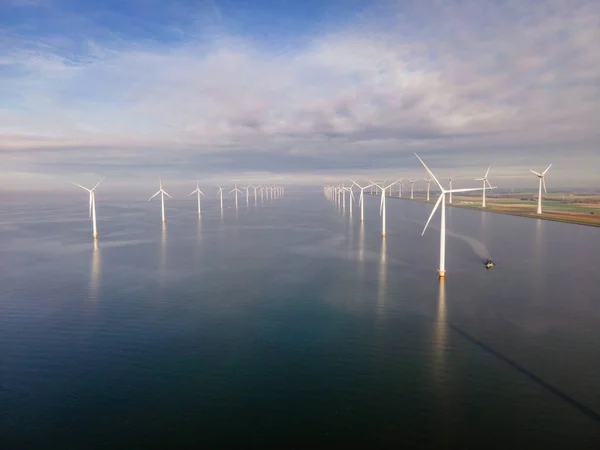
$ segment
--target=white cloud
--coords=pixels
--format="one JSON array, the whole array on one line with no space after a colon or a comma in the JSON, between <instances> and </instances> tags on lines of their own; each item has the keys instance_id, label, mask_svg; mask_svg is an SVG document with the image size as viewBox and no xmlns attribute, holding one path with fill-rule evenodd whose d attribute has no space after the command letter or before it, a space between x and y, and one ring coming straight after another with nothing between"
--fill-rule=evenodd
<instances>
[{"instance_id":1,"label":"white cloud","mask_svg":"<svg viewBox=\"0 0 600 450\"><path fill-rule=\"evenodd\" d=\"M202 164L207 171L234 173L259 170L306 173L338 170L352 172L366 163L374 170L411 164L415 168L411 151L420 151L443 166L496 164L506 168L552 159L559 179L568 182L574 171L560 171L560 166L572 167L567 158L586 158L587 182L593 182L600 159L597 151L600 136L600 8L595 1L474 1L401 3L391 25L363 20L343 30L317 36L304 46L280 54L263 43L221 35L212 40L190 38L178 45L131 43L107 44L90 40L84 62L52 45L12 45L0 51L1 96L9 101L0 111L0 158L11 161L4 170L74 170L87 164L106 170L140 170L166 164L176 171Z\"/></svg>"}]
</instances>

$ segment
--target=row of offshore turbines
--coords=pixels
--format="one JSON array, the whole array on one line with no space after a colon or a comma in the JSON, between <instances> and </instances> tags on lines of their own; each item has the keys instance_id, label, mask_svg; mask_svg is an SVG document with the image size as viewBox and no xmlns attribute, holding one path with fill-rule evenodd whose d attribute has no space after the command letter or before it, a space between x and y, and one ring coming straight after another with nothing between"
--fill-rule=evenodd
<instances>
[{"instance_id":1,"label":"row of offshore turbines","mask_svg":"<svg viewBox=\"0 0 600 450\"><path fill-rule=\"evenodd\" d=\"M488 179L490 168L489 166L484 176L474 180L482 182L482 187L476 188L453 189L452 184L454 180L450 179L448 188L444 188L423 160L415 152L415 155L424 167L429 177L424 179L427 183L427 201L430 201L430 186L432 181L440 188L440 194L422 232L424 234L437 209L441 206L440 249L440 259L438 273L440 278L445 277L446 270L445 265L446 217L445 211L446 201L447 194L451 205L452 201L452 194L477 191L482 191L482 207L486 208L486 190L497 188L491 185ZM402 198L402 179L387 184L383 182L379 183L368 180L368 184L362 185L351 179L351 185L347 187L343 184L323 187L325 196L345 209L347 192L350 204L350 214L352 216L354 197L354 185L360 190L359 198L360 220L364 222L364 191L369 188L379 190L380 196L380 215L382 219L382 237L386 237L386 193L391 191L394 185L399 184L398 197ZM546 191L545 176L551 166L541 173L531 170L539 179L538 214L542 213L541 205L542 193L542 185L545 193ZM410 199L414 199L414 185L417 180L409 179L410 185Z\"/></svg>"},{"instance_id":2,"label":"row of offshore turbines","mask_svg":"<svg viewBox=\"0 0 600 450\"><path fill-rule=\"evenodd\" d=\"M283 186L269 185L249 185L240 187L245 191L245 204L250 206L250 190L253 189L254 204L257 205L259 197L262 201L280 198L284 195L285 189ZM96 207L95 194L96 190L105 178L102 178L94 187L90 189L74 182L72 183L89 193L89 215L92 221L92 236L95 241L98 237L96 215ZM159 177L159 190L147 200L149 201L160 195L161 201L161 213L162 223L166 224L165 207L165 196L172 199L171 195L166 192L163 187L162 181ZM199 189L199 182L197 181L195 190L190 193L189 196L196 195L197 201L198 217L201 218L201 197L206 195ZM233 194L236 208L238 207L238 194L243 194L236 183L233 188L228 194ZM224 209L223 198L223 186L217 185L217 196L220 201L220 209L222 214Z\"/></svg>"}]
</instances>

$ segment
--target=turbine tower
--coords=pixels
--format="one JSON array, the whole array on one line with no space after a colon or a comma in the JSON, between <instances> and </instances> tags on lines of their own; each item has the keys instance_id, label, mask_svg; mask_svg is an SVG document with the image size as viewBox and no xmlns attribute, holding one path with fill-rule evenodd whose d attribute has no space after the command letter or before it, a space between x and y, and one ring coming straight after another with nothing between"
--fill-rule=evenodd
<instances>
[{"instance_id":1,"label":"turbine tower","mask_svg":"<svg viewBox=\"0 0 600 450\"><path fill-rule=\"evenodd\" d=\"M93 239L96 240L98 236L97 231L96 217L95 194L96 189L104 179L103 177L91 190L83 186L73 182L71 182L75 185L89 192L89 215L92 219L93 231Z\"/></svg>"},{"instance_id":2,"label":"turbine tower","mask_svg":"<svg viewBox=\"0 0 600 450\"><path fill-rule=\"evenodd\" d=\"M364 186L361 186L357 183L354 180L350 179L354 185L356 185L360 190L359 202L361 210L361 222L365 221L364 220L364 190L373 186L372 184L367 185L363 187Z\"/></svg>"},{"instance_id":3,"label":"turbine tower","mask_svg":"<svg viewBox=\"0 0 600 450\"><path fill-rule=\"evenodd\" d=\"M246 206L249 206L249 189L253 186L249 185L244 187L241 189L245 189L246 193Z\"/></svg>"},{"instance_id":4,"label":"turbine tower","mask_svg":"<svg viewBox=\"0 0 600 450\"><path fill-rule=\"evenodd\" d=\"M219 184L218 186L218 191L217 193L220 197L220 208L222 214L223 212L223 190L221 186Z\"/></svg>"},{"instance_id":5,"label":"turbine tower","mask_svg":"<svg viewBox=\"0 0 600 450\"><path fill-rule=\"evenodd\" d=\"M160 177L159 178L159 190L151 197L150 197L149 201L151 200L159 194L161 194L161 203L162 219L162 223L165 224L166 222L164 204L164 195L166 195L170 198L173 198L163 189L162 185L162 181Z\"/></svg>"},{"instance_id":6,"label":"turbine tower","mask_svg":"<svg viewBox=\"0 0 600 450\"><path fill-rule=\"evenodd\" d=\"M398 181L398 185L399 189L398 194L398 198L402 198L403 179L404 178L400 178Z\"/></svg>"},{"instance_id":7,"label":"turbine tower","mask_svg":"<svg viewBox=\"0 0 600 450\"><path fill-rule=\"evenodd\" d=\"M234 193L235 195L235 206L237 210L238 208L238 193L242 193L237 187L237 183L236 185L235 183L234 188L230 193Z\"/></svg>"},{"instance_id":8,"label":"turbine tower","mask_svg":"<svg viewBox=\"0 0 600 450\"><path fill-rule=\"evenodd\" d=\"M349 211L349 216L352 217L353 211L353 200L355 199L352 187L354 186L352 185L349 187L345 187L344 190L348 192L349 192L349 200L350 204Z\"/></svg>"},{"instance_id":9,"label":"turbine tower","mask_svg":"<svg viewBox=\"0 0 600 450\"><path fill-rule=\"evenodd\" d=\"M424 178L424 179L427 183L427 202L431 201L430 200L430 187L431 181L434 181L430 178Z\"/></svg>"},{"instance_id":10,"label":"turbine tower","mask_svg":"<svg viewBox=\"0 0 600 450\"><path fill-rule=\"evenodd\" d=\"M466 192L482 190L488 188L473 188L449 190L444 189L441 184L420 157L415 152L415 155L422 164L430 176L440 189L441 193L423 230L422 235L423 235L428 225L439 206L442 205L441 214L440 241L440 260L438 272L440 278L445 277L445 243L446 231L445 208L445 200L446 194L450 194L453 192Z\"/></svg>"},{"instance_id":11,"label":"turbine tower","mask_svg":"<svg viewBox=\"0 0 600 450\"><path fill-rule=\"evenodd\" d=\"M385 193L387 189L391 187L398 182L396 181L386 186L383 186L376 183L371 182L381 190L380 215L382 216L382 237L386 237L386 200L385 202L386 197Z\"/></svg>"},{"instance_id":12,"label":"turbine tower","mask_svg":"<svg viewBox=\"0 0 600 450\"><path fill-rule=\"evenodd\" d=\"M414 185L417 180L413 180L409 179L408 181L409 181L411 189L410 194L410 199L413 200L414 198Z\"/></svg>"},{"instance_id":13,"label":"turbine tower","mask_svg":"<svg viewBox=\"0 0 600 450\"><path fill-rule=\"evenodd\" d=\"M197 188L188 195L190 196L196 193L197 195L198 215L199 219L201 216L201 194L202 196L206 195L199 189L199 184L197 180Z\"/></svg>"},{"instance_id":14,"label":"turbine tower","mask_svg":"<svg viewBox=\"0 0 600 450\"><path fill-rule=\"evenodd\" d=\"M491 167L490 165L487 170L484 176L484 177L474 179L477 181L482 181L483 185L482 196L482 208L486 208L486 183L490 188L492 187L487 178Z\"/></svg>"},{"instance_id":15,"label":"turbine tower","mask_svg":"<svg viewBox=\"0 0 600 450\"><path fill-rule=\"evenodd\" d=\"M542 214L542 184L544 189L544 193L547 193L545 179L545 175L548 171L552 165L551 163L547 168L546 170L545 170L541 173L536 172L530 169L530 171L536 175L539 179L538 202L537 210L537 214Z\"/></svg>"}]
</instances>

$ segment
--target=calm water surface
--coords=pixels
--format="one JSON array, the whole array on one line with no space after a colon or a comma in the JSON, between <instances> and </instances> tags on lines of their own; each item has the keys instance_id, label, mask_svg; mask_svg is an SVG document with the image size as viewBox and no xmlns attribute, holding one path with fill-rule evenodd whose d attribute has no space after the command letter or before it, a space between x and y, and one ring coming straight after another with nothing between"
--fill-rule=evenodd
<instances>
[{"instance_id":1,"label":"calm water surface","mask_svg":"<svg viewBox=\"0 0 600 450\"><path fill-rule=\"evenodd\" d=\"M448 209L447 280L440 284L436 275L439 241L439 216L421 238L420 233L432 206L406 200L388 199L388 239L381 240L378 198L366 197L365 224L359 224L359 209L342 211L319 194L289 192L284 199L227 209L221 217L213 198L206 201L203 221L196 220L193 200L170 201L167 208L168 226L161 228L158 203L98 200L100 241L96 249L91 242L85 197L58 204L11 201L0 207L0 432L3 449L180 448L185 446L240 447L265 444L371 443L437 447L600 448L600 229L453 208ZM498 264L489 272L481 264L489 256Z\"/></svg>"}]
</instances>

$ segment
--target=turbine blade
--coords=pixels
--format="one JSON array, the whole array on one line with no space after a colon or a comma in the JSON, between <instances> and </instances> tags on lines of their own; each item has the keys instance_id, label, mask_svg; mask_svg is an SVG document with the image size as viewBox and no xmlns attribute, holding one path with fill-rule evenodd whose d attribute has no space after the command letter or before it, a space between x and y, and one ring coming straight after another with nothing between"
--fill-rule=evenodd
<instances>
[{"instance_id":1,"label":"turbine blade","mask_svg":"<svg viewBox=\"0 0 600 450\"><path fill-rule=\"evenodd\" d=\"M543 172L542 171L542 175L545 175L548 171L552 165L553 164L550 164L547 169Z\"/></svg>"},{"instance_id":2,"label":"turbine blade","mask_svg":"<svg viewBox=\"0 0 600 450\"><path fill-rule=\"evenodd\" d=\"M91 190L79 184L72 182L71 183L89 192L91 192Z\"/></svg>"},{"instance_id":3,"label":"turbine blade","mask_svg":"<svg viewBox=\"0 0 600 450\"><path fill-rule=\"evenodd\" d=\"M487 177L489 173L491 168L491 166L489 166L484 177L484 178L488 178Z\"/></svg>"},{"instance_id":4,"label":"turbine blade","mask_svg":"<svg viewBox=\"0 0 600 450\"><path fill-rule=\"evenodd\" d=\"M423 161L416 153L414 153L416 157L417 157L428 173L430 177L434 180L442 192L444 192L444 189L438 180L432 172Z\"/></svg>"},{"instance_id":5,"label":"turbine blade","mask_svg":"<svg viewBox=\"0 0 600 450\"><path fill-rule=\"evenodd\" d=\"M539 177L543 176L541 175L543 174L537 173L539 172L533 171L531 168L530 171L535 174Z\"/></svg>"},{"instance_id":6,"label":"turbine blade","mask_svg":"<svg viewBox=\"0 0 600 450\"><path fill-rule=\"evenodd\" d=\"M544 190L544 193L547 193L546 185L545 181L545 177L543 177L541 178Z\"/></svg>"},{"instance_id":7,"label":"turbine blade","mask_svg":"<svg viewBox=\"0 0 600 450\"><path fill-rule=\"evenodd\" d=\"M104 177L91 189L94 190L101 184L101 182L105 180L105 177Z\"/></svg>"},{"instance_id":8,"label":"turbine blade","mask_svg":"<svg viewBox=\"0 0 600 450\"><path fill-rule=\"evenodd\" d=\"M446 194L442 193L439 197L427 221L423 230L422 235L424 235L424 233L426 230L431 220L440 204L444 195Z\"/></svg>"},{"instance_id":9,"label":"turbine blade","mask_svg":"<svg viewBox=\"0 0 600 450\"><path fill-rule=\"evenodd\" d=\"M151 200L159 194L160 194L161 190L158 191L151 197L150 198L148 201L149 201Z\"/></svg>"},{"instance_id":10,"label":"turbine blade","mask_svg":"<svg viewBox=\"0 0 600 450\"><path fill-rule=\"evenodd\" d=\"M188 196L190 196L196 193L198 191L196 190L192 191Z\"/></svg>"},{"instance_id":11,"label":"turbine blade","mask_svg":"<svg viewBox=\"0 0 600 450\"><path fill-rule=\"evenodd\" d=\"M89 204L89 217L91 217L92 213L92 209L93 193L94 192L90 191Z\"/></svg>"},{"instance_id":12,"label":"turbine blade","mask_svg":"<svg viewBox=\"0 0 600 450\"><path fill-rule=\"evenodd\" d=\"M162 190L162 192L170 198L172 199L172 198L166 191Z\"/></svg>"},{"instance_id":13,"label":"turbine blade","mask_svg":"<svg viewBox=\"0 0 600 450\"><path fill-rule=\"evenodd\" d=\"M198 191L202 196L206 196L205 195L202 191L198 189Z\"/></svg>"},{"instance_id":14,"label":"turbine blade","mask_svg":"<svg viewBox=\"0 0 600 450\"><path fill-rule=\"evenodd\" d=\"M383 189L382 186L381 186L378 184L370 180L368 180L370 184L371 182L371 186L376 186L380 188L381 189Z\"/></svg>"},{"instance_id":15,"label":"turbine blade","mask_svg":"<svg viewBox=\"0 0 600 450\"><path fill-rule=\"evenodd\" d=\"M465 192L478 191L482 191L484 188L464 188L462 189L457 189L447 190L444 192L449 193ZM491 188L486 188L485 189L485 190L489 190Z\"/></svg>"}]
</instances>

